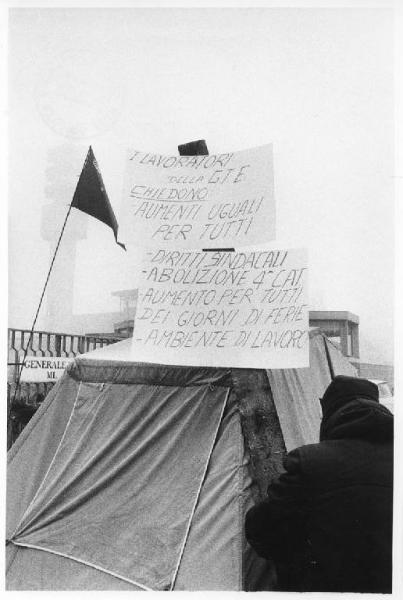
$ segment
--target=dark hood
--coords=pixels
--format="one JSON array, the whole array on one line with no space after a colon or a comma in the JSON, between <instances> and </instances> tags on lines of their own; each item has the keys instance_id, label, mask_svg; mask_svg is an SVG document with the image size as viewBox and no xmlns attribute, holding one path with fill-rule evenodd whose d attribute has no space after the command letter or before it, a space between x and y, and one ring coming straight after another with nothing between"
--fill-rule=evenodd
<instances>
[{"instance_id":1,"label":"dark hood","mask_svg":"<svg viewBox=\"0 0 403 600\"><path fill-rule=\"evenodd\" d=\"M348 403L357 398L379 401L379 391L377 385L366 379L343 375L339 375L334 377L332 381L327 388L323 396L320 400L322 408L322 413L325 418L331 414L337 411Z\"/></svg>"},{"instance_id":2,"label":"dark hood","mask_svg":"<svg viewBox=\"0 0 403 600\"><path fill-rule=\"evenodd\" d=\"M365 398L355 398L334 412L330 412L324 415L322 421L320 431L320 440L340 439L347 438L363 439L371 441L387 442L393 440L393 415L388 409L376 401Z\"/></svg>"}]
</instances>

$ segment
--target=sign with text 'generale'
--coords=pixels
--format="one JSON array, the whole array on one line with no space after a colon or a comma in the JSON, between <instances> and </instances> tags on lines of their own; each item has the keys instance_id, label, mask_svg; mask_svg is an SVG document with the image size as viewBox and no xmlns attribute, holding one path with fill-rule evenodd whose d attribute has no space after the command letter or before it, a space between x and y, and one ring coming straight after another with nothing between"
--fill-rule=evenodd
<instances>
[{"instance_id":1,"label":"sign with text 'generale'","mask_svg":"<svg viewBox=\"0 0 403 600\"><path fill-rule=\"evenodd\" d=\"M144 247L197 248L237 247L268 242L275 239L275 205L273 191L273 167L272 144L260 147L227 154L192 156L167 156L132 150L127 156L123 203L120 219L120 237L126 244Z\"/></svg>"},{"instance_id":2,"label":"sign with text 'generale'","mask_svg":"<svg viewBox=\"0 0 403 600\"><path fill-rule=\"evenodd\" d=\"M274 368L290 368L309 366L309 332L307 294L307 258L305 249L282 250L265 248L257 251L232 252L169 250L159 248L152 251L144 251L143 264L132 346L132 358L137 361L168 364L231 367Z\"/></svg>"},{"instance_id":3,"label":"sign with text 'generale'","mask_svg":"<svg viewBox=\"0 0 403 600\"><path fill-rule=\"evenodd\" d=\"M75 358L59 357L49 357L27 356L24 362L24 367L21 373L21 382L30 382L37 383L54 382L58 380L62 375L65 369Z\"/></svg>"}]
</instances>

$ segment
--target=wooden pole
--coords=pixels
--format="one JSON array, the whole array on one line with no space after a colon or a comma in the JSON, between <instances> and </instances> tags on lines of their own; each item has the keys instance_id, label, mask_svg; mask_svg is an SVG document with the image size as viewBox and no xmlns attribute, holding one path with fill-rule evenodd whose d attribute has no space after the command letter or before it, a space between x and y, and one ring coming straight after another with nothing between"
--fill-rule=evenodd
<instances>
[{"instance_id":1,"label":"wooden pole","mask_svg":"<svg viewBox=\"0 0 403 600\"><path fill-rule=\"evenodd\" d=\"M70 203L58 240L51 262L45 282L37 309L30 332L29 338L25 348L21 365L18 369L17 376L13 398L12 403L14 403L19 385L20 385L21 377L29 347L32 340L36 323L46 290L53 267L55 260L66 225L72 208L71 203Z\"/></svg>"},{"instance_id":2,"label":"wooden pole","mask_svg":"<svg viewBox=\"0 0 403 600\"><path fill-rule=\"evenodd\" d=\"M335 376L334 370L327 341L326 337L324 337L323 342L324 340L325 351L328 365L330 373L331 380L333 380Z\"/></svg>"}]
</instances>

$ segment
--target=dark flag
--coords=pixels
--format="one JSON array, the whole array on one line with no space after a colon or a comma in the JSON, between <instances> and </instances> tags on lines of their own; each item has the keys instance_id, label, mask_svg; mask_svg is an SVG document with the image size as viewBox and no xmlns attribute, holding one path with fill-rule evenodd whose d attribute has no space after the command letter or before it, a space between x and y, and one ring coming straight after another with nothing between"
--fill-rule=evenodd
<instances>
[{"instance_id":1,"label":"dark flag","mask_svg":"<svg viewBox=\"0 0 403 600\"><path fill-rule=\"evenodd\" d=\"M90 145L85 161L84 165L77 184L71 206L78 209L87 214L94 217L109 226L113 231L116 242L124 249L126 249L124 245L117 240L118 224L107 194L97 162Z\"/></svg>"}]
</instances>

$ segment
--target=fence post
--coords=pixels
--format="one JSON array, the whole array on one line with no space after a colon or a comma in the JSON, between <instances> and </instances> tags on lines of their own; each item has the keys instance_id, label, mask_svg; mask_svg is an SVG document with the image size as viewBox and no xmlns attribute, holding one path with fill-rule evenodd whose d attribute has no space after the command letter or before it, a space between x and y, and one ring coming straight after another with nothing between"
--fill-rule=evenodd
<instances>
[{"instance_id":1,"label":"fence post","mask_svg":"<svg viewBox=\"0 0 403 600\"><path fill-rule=\"evenodd\" d=\"M55 352L54 356L61 356L62 337L60 334L55 334Z\"/></svg>"}]
</instances>

